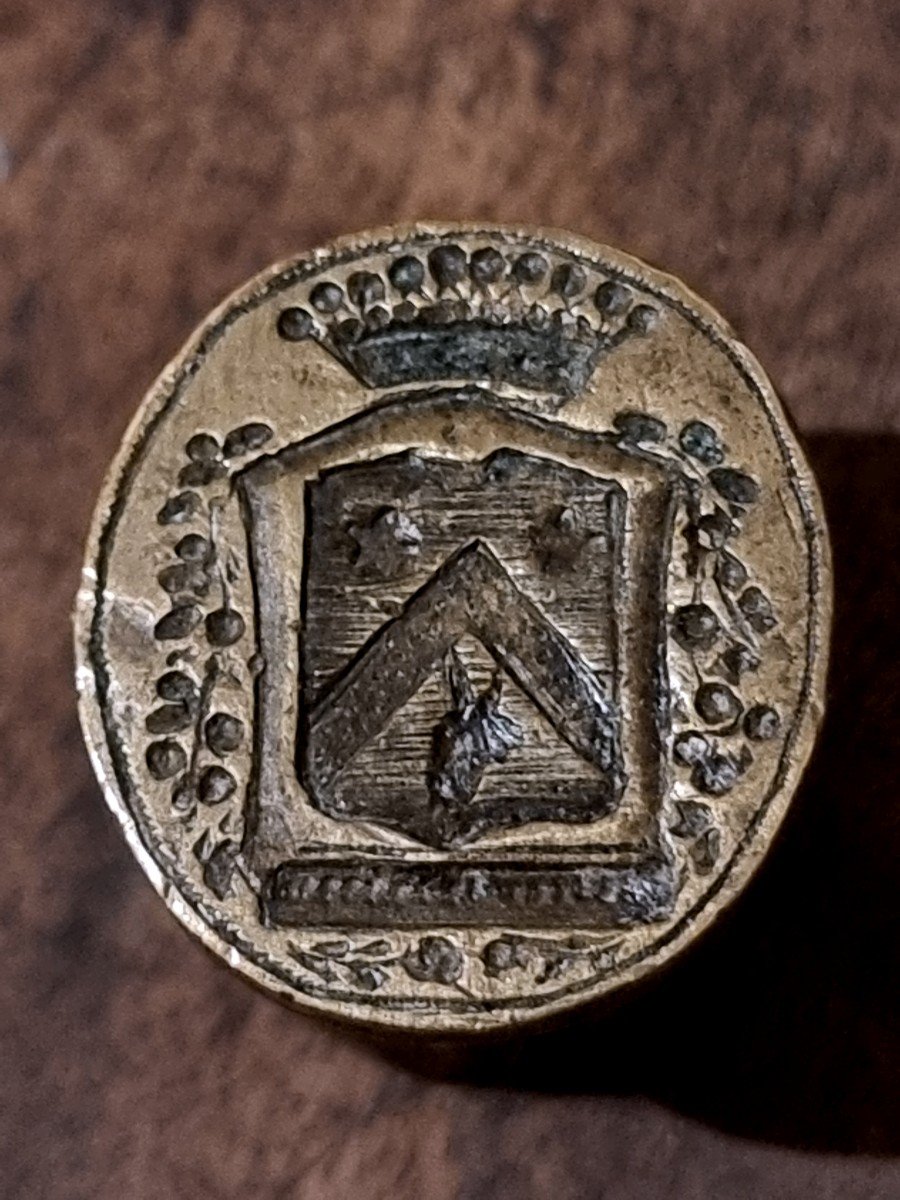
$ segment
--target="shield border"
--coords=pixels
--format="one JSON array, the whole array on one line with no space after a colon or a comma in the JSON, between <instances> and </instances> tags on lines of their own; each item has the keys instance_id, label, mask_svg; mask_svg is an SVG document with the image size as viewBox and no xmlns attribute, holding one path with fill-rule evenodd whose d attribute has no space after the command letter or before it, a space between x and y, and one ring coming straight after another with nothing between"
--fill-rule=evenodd
<instances>
[{"instance_id":1,"label":"shield border","mask_svg":"<svg viewBox=\"0 0 900 1200\"><path fill-rule=\"evenodd\" d=\"M547 421L478 387L421 390L389 396L354 418L255 463L234 479L244 514L256 606L257 650L265 668L256 680L253 770L245 804L245 856L263 880L263 919L278 925L489 924L500 910L519 927L547 928L560 920L594 926L623 925L662 918L672 908L676 892L672 852L661 815L667 783L666 744L669 722L665 597L674 516L680 497L680 476L670 465L653 458L626 457L612 438ZM623 745L630 785L648 820L642 836L627 843L561 845L546 837L523 843L429 854L373 840L300 838L286 859L283 846L290 841L282 735L285 672L292 668L284 653L285 612L277 594L278 541L283 535L269 488L290 476L311 476L328 467L433 443L449 420L469 422L482 446L517 445L623 483L632 509L627 553L632 622L623 621L621 696L631 715ZM468 875L460 887L422 886L414 881L478 867L490 887L501 866L531 880L514 907L487 893L481 905ZM439 450L449 457L474 457L445 444ZM366 886L360 863L377 868Z\"/></svg>"},{"instance_id":2,"label":"shield border","mask_svg":"<svg viewBox=\"0 0 900 1200\"><path fill-rule=\"evenodd\" d=\"M618 804L624 784L615 697L590 696L592 672L576 648L519 586L495 556L496 540L475 535L460 543L425 582L418 581L403 604L403 615L422 605L422 594L450 571L457 570L461 581L494 574L528 624L545 630L550 648L558 647L558 670L576 695L580 691L587 706L592 698L601 711L585 708L581 745L574 751L594 765L598 775L590 782L584 779L561 795L537 794L520 802L535 815L517 816L514 803L492 821L484 816L491 804L476 792L450 842L430 833L429 821L420 820L418 833L399 820L373 815L371 820L404 834L423 846L458 847L503 830L545 820L559 824L591 822L609 814ZM318 690L313 705L303 706L298 725L297 767L311 804L327 815L344 820L366 820L365 816L347 811L347 800L337 801L338 781L347 762L335 769L335 762L350 740L358 751L381 731L370 725L364 737L359 736L372 709L363 702L356 706L361 723L332 710L347 690L358 686L360 673L366 674L372 656L397 627L397 618L387 618ZM528 640L517 639L516 630L491 628L505 613L483 614L462 603L453 606L465 621L464 633L477 639L511 678L516 674L512 660L519 660ZM605 487L620 537L624 535L624 492L618 483L564 466L544 456L531 455L527 458L595 481ZM303 635L308 626L309 555L305 558L301 586L301 648L299 653L301 688L305 685ZM326 472L406 464L407 455L401 454L331 468ZM611 622L614 648L619 643L620 562L616 561ZM308 544L313 552L315 510L310 490L316 479L305 483L305 516ZM537 659L531 677L544 676L545 692L557 693L559 709L566 701ZM420 620L419 648L425 653L433 639L434 623ZM382 693L388 688L394 665L387 660L381 665ZM440 667L444 647L421 674L420 683ZM496 460L496 451L469 464L483 470ZM618 690L618 657L615 653L611 671L613 694ZM597 733L608 761L602 767L596 760ZM531 702L541 711L540 697L532 693ZM438 463L460 462L446 458L434 456ZM541 816L562 807L565 814ZM528 683L518 682L528 693ZM517 647L511 654L504 646Z\"/></svg>"}]
</instances>

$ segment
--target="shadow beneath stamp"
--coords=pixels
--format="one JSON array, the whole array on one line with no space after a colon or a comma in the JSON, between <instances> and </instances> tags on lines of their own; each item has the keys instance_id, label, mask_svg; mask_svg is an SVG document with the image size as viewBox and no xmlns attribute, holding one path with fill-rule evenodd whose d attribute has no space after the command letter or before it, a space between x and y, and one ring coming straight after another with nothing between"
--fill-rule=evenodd
<instances>
[{"instance_id":1,"label":"shadow beneath stamp","mask_svg":"<svg viewBox=\"0 0 900 1200\"><path fill-rule=\"evenodd\" d=\"M562 1030L503 1044L483 1044L464 1055L436 1052L432 1069L473 1083L553 1093L642 1094L731 1133L766 1142L841 1153L899 1154L898 1087L900 1076L900 936L900 717L900 438L833 435L812 439L807 448L824 495L835 553L836 603L828 715L813 762L768 860L742 897L695 948L611 1010L580 1018ZM423 1070L421 1046L413 1063Z\"/></svg>"}]
</instances>

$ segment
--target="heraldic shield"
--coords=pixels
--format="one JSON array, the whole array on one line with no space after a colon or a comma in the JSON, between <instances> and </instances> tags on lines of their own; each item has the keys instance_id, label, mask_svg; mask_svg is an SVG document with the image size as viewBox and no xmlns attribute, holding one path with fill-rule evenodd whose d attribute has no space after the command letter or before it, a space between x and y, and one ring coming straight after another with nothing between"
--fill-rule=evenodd
<instances>
[{"instance_id":1,"label":"heraldic shield","mask_svg":"<svg viewBox=\"0 0 900 1200\"><path fill-rule=\"evenodd\" d=\"M397 924L510 922L544 928L576 919L599 926L657 919L670 906L675 885L659 822L667 715L657 682L665 668L665 576L677 484L663 464L623 456L612 440L573 434L565 425L515 409L480 387L399 394L345 425L256 462L239 480L255 583L260 671L257 689L257 772L247 804L257 866L265 876L264 919L276 924L378 923L387 908ZM465 452L456 434L466 424ZM288 559L273 547L293 545Z\"/></svg>"}]
</instances>

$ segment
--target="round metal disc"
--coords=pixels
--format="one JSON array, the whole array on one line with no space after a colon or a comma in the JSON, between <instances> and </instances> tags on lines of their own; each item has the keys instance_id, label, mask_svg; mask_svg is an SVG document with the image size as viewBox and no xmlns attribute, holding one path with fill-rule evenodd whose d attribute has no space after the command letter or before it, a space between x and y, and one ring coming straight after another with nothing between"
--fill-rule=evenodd
<instances>
[{"instance_id":1,"label":"round metal disc","mask_svg":"<svg viewBox=\"0 0 900 1200\"><path fill-rule=\"evenodd\" d=\"M768 379L722 319L677 281L621 253L566 234L531 230L426 225L361 235L269 269L215 311L151 389L111 471L97 509L75 616L82 723L105 794L145 872L178 918L245 977L302 1007L361 1022L432 1031L493 1029L548 1015L609 992L657 967L697 935L741 889L767 849L805 766L822 713L831 588L827 539L816 487Z\"/></svg>"}]
</instances>

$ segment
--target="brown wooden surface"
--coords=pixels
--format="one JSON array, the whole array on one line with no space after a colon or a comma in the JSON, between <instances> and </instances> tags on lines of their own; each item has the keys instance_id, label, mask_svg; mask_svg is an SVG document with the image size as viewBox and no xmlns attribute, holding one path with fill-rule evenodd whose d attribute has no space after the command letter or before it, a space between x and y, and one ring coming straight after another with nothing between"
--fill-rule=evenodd
<instances>
[{"instance_id":1,"label":"brown wooden surface","mask_svg":"<svg viewBox=\"0 0 900 1200\"><path fill-rule=\"evenodd\" d=\"M899 418L900 6L892 0L700 0L554 4L514 0L384 0L242 3L237 0L0 0L0 402L2 406L2 865L0 884L0 1195L33 1198L281 1197L452 1200L694 1197L712 1200L851 1200L900 1196L897 753L900 422ZM89 511L107 463L146 385L202 315L230 289L269 261L343 231L416 216L520 220L572 228L666 265L720 306L765 362L806 434L834 528L839 596L831 714L816 765L768 865L724 923L661 983L591 1030L531 1046L510 1062L484 1056L481 1086L422 1078L256 995L188 941L149 888L104 810L75 725L68 618Z\"/></svg>"}]
</instances>

